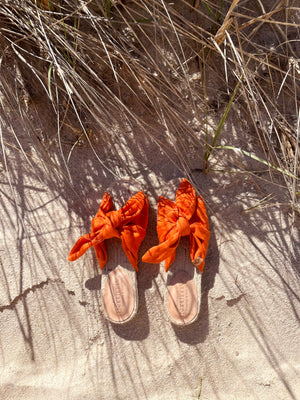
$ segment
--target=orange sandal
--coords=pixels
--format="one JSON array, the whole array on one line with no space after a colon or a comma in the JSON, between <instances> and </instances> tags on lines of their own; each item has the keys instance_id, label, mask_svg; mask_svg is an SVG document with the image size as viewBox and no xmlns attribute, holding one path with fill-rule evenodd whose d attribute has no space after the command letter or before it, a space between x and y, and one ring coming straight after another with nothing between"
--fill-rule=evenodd
<instances>
[{"instance_id":1,"label":"orange sandal","mask_svg":"<svg viewBox=\"0 0 300 400\"><path fill-rule=\"evenodd\" d=\"M182 236L189 236L190 242L190 256L193 264L189 263L182 264L169 273L168 282L167 306L170 318L173 323L177 325L186 325L192 323L197 319L200 308L200 285L196 283L200 275L203 271L210 233L208 219L205 206L201 197L196 195L193 186L185 179L183 179L177 191L175 202L160 196L158 203L157 231L160 244L148 250L141 260L147 263L159 263L165 260L165 269L167 273L171 265L174 261L176 256L176 250Z\"/></svg>"},{"instance_id":2,"label":"orange sandal","mask_svg":"<svg viewBox=\"0 0 300 400\"><path fill-rule=\"evenodd\" d=\"M102 272L105 278L103 284L102 297L104 309L107 319L114 323L122 323L130 321L136 313L138 304L136 277L136 272L138 271L137 258L138 251L141 243L145 237L148 220L148 215L149 203L146 195L141 191L130 198L123 207L116 211L113 211L113 205L111 197L107 192L104 195L99 209L96 215L92 220L91 229L91 233L82 236L74 245L69 255L69 261L74 261L83 255L89 247L94 247L101 271L107 263L107 255L105 243L105 239L118 238L122 240L122 247L129 261L129 264L122 258L120 265L105 273Z\"/></svg>"}]
</instances>

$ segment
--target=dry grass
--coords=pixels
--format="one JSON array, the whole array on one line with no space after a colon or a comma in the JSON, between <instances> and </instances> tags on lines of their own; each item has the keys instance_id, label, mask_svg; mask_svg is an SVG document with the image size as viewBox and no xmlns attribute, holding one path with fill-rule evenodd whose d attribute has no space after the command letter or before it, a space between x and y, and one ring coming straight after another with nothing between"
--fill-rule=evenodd
<instances>
[{"instance_id":1,"label":"dry grass","mask_svg":"<svg viewBox=\"0 0 300 400\"><path fill-rule=\"evenodd\" d=\"M93 0L87 1L9 0L0 3L0 40L1 52L0 67L5 73L0 73L1 108L2 123L11 124L7 116L7 109L12 110L31 132L35 147L34 132L28 110L28 103L43 99L43 104L54 117L57 127L57 148L63 157L66 171L74 149L84 137L102 166L109 169L93 146L89 126L96 126L110 145L119 142L120 134L116 127L122 122L138 128L189 176L192 167L184 155L191 145L210 152L221 167L223 158L230 158L227 147L215 149L217 128L210 117L219 109L224 111L231 100L257 138L258 147L271 171L280 171L290 194L291 204L296 205L299 192L299 146L300 114L298 102L299 96L300 12L295 1L191 1L177 1L170 3L158 0L130 1ZM77 134L66 155L61 138L61 129L69 124ZM213 85L220 85L216 98L209 92ZM6 145L18 145L17 133L14 143L2 143L3 151ZM157 125L166 136L157 135ZM232 96L239 81L238 91ZM170 153L170 142L173 149Z\"/></svg>"}]
</instances>

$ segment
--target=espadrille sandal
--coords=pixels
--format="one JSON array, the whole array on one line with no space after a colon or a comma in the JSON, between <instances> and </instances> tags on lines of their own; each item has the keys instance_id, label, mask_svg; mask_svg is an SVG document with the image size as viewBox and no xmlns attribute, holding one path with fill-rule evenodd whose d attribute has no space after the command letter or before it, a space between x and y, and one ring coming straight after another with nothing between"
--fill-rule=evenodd
<instances>
[{"instance_id":1,"label":"espadrille sandal","mask_svg":"<svg viewBox=\"0 0 300 400\"><path fill-rule=\"evenodd\" d=\"M165 269L167 273L167 284L168 290L166 300L168 312L171 322L177 325L186 325L192 323L197 319L200 308L200 286L201 274L203 271L210 233L208 219L205 206L201 197L196 195L193 186L185 179L183 179L177 191L175 202L163 197L159 197L158 204L157 230L159 241L159 245L153 247L142 257L142 261L148 263L159 263L165 260ZM176 255L176 251L182 236L189 236L190 242L190 255L191 261L181 260L173 265Z\"/></svg>"},{"instance_id":2,"label":"espadrille sandal","mask_svg":"<svg viewBox=\"0 0 300 400\"><path fill-rule=\"evenodd\" d=\"M129 199L123 207L116 211L113 210L113 204L111 196L106 192L103 197L102 202L96 216L92 219L91 233L82 236L73 247L69 255L69 260L74 261L84 254L89 247L94 247L102 274L102 298L105 314L108 320L114 323L124 323L129 321L136 315L138 304L137 284L136 273L138 269L137 256L140 245L145 236L148 219L148 211L149 205L147 197L141 190ZM124 253L119 251L119 244L113 243L109 251L118 253L119 257L113 257L119 261L112 266L107 263L107 254L105 241L113 238L117 238L121 239L122 246ZM123 256L125 252L127 259Z\"/></svg>"}]
</instances>

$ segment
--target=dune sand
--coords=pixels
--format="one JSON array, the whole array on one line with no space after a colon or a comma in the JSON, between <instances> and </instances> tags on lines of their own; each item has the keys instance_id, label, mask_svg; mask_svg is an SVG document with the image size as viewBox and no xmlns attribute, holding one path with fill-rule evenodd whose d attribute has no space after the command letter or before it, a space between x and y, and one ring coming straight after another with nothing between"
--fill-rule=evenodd
<instances>
[{"instance_id":1,"label":"dune sand","mask_svg":"<svg viewBox=\"0 0 300 400\"><path fill-rule=\"evenodd\" d=\"M1 191L0 346L0 398L4 400L59 399L83 400L150 399L261 400L300 399L299 271L300 259L299 220L294 218L287 202L288 194L275 175L271 184L269 172L259 164L233 153L231 159L244 164L245 169L261 169L256 179L245 173L210 173L206 175L200 170L203 153L193 150L187 155L192 168L189 177L206 202L210 221L211 238L201 285L201 309L198 321L187 327L175 327L169 321L165 306L166 278L163 266L139 263L138 283L139 293L139 308L137 316L128 324L119 327L106 321L101 310L101 275L94 252L90 250L75 263L67 262L68 253L79 236L89 231L91 219L97 210L103 193L120 179L138 182L149 196L150 210L148 233L140 249L139 258L156 242L156 200L170 183L175 184L184 174L137 131L126 136L133 141L119 144L127 150L122 152L123 164L114 158L115 152L106 149L101 152L101 141L95 145L105 163L115 174L110 173L95 159L88 146L76 147L70 159L71 178L62 173L61 159L50 145L42 161L32 148L28 133L19 128L19 139L28 156L8 145L1 171ZM124 258L117 239L108 243L109 263L121 263ZM189 263L187 240L181 240L177 261ZM237 127L238 122L233 116L227 123L223 139ZM10 126L3 126L3 136L8 143L13 143ZM270 192L274 198L265 206L256 207ZM55 131L52 119L46 116L47 132ZM224 160L224 168L230 169L231 162ZM237 145L241 139L236 135Z\"/></svg>"}]
</instances>

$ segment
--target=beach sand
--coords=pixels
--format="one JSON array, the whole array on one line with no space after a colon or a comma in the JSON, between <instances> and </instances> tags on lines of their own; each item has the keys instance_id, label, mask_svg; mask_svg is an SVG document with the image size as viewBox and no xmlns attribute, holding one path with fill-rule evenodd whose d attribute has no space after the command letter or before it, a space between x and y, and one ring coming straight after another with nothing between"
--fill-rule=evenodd
<instances>
[{"instance_id":1,"label":"beach sand","mask_svg":"<svg viewBox=\"0 0 300 400\"><path fill-rule=\"evenodd\" d=\"M205 199L210 222L211 238L201 285L201 307L198 321L187 327L176 327L170 323L164 301L166 293L166 276L163 265L143 264L140 260L145 251L157 243L156 224L157 200L167 186L186 176L137 131L132 131L132 143L123 143L124 169L108 149L101 153L101 143L95 143L105 165L115 172L116 177L100 165L87 145L75 148L69 162L70 178L63 169L61 158L49 145L48 155L41 159L31 146L28 134L20 129L19 140L27 154L6 145L7 175L4 163L1 172L2 210L1 214L0 323L0 397L4 400L60 399L115 400L149 399L262 400L299 399L300 390L299 281L300 250L299 221L293 218L290 206L285 205L286 188L270 182L269 172L263 170L256 181L246 173L205 173L198 169L203 153L191 152L188 156L192 165L190 177L196 189ZM79 236L90 231L90 224L105 191L119 180L129 179L142 186L150 201L150 214L147 234L140 248L138 273L139 307L136 317L129 323L121 326L110 323L103 317L101 299L101 274L94 252L90 250L76 262L68 262L69 251ZM107 241L110 262L122 262L123 255L119 240ZM188 239L182 239L177 253L180 260L189 263ZM239 161L234 152L229 162L243 162L246 169L262 167L251 159ZM13 143L10 127L4 126L3 134L7 143ZM239 122L229 118L226 129L229 135ZM265 206L256 206L271 192L274 199ZM50 118L46 117L49 136L52 128Z\"/></svg>"}]
</instances>

